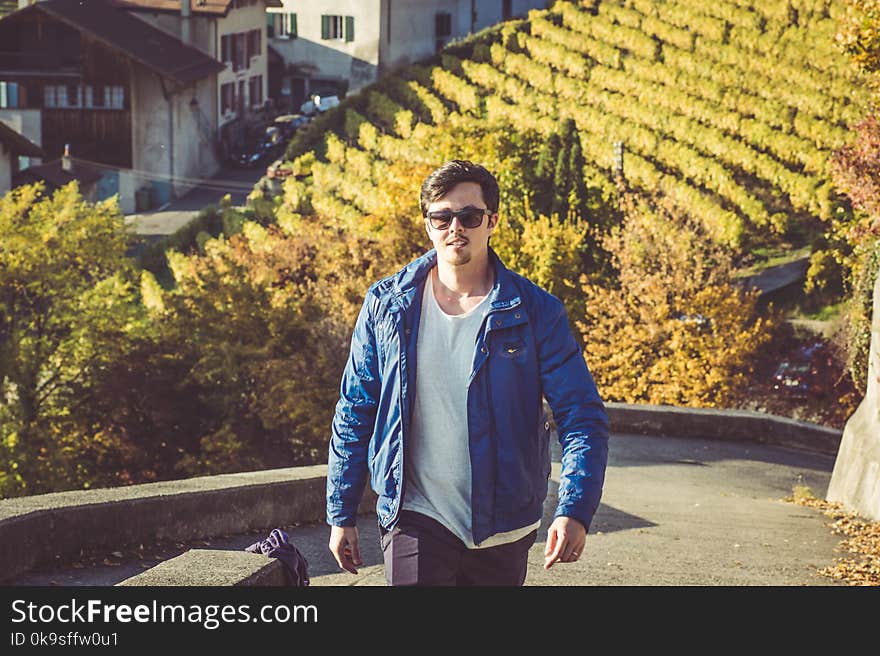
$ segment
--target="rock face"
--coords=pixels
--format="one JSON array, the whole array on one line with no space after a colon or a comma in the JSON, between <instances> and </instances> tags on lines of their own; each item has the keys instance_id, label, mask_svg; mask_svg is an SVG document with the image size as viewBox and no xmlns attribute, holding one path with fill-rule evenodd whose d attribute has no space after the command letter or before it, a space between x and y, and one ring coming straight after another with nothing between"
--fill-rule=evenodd
<instances>
[{"instance_id":1,"label":"rock face","mask_svg":"<svg viewBox=\"0 0 880 656\"><path fill-rule=\"evenodd\" d=\"M827 500L840 502L846 507L874 520L880 520L880 275L878 275L874 288L872 330L869 360L867 389L863 401L846 425L827 494Z\"/></svg>"}]
</instances>

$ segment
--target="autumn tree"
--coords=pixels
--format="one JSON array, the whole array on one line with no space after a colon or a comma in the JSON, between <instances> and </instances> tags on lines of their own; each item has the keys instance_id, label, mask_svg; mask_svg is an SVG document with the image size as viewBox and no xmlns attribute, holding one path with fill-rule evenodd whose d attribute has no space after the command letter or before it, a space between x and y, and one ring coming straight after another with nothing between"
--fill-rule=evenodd
<instances>
[{"instance_id":1,"label":"autumn tree","mask_svg":"<svg viewBox=\"0 0 880 656\"><path fill-rule=\"evenodd\" d=\"M852 202L852 210L841 206L828 232L829 249L826 257L831 256L847 270L850 294L843 331L843 340L852 377L858 389L864 390L866 382L871 320L873 281L880 272L880 163L880 123L876 114L877 92L880 85L880 4L877 0L847 0L847 10L842 19L837 39L842 48L866 75L868 83L874 92L873 105L868 115L855 129L855 139L835 153L831 163L831 171L836 185Z\"/></svg>"},{"instance_id":2,"label":"autumn tree","mask_svg":"<svg viewBox=\"0 0 880 656\"><path fill-rule=\"evenodd\" d=\"M39 492L70 485L82 480L82 469L93 445L99 451L108 446L100 440L77 440L70 430L70 415L75 414L80 401L75 391L87 386L108 362L123 356L130 339L142 329L133 272L125 257L127 242L122 216L113 200L91 205L82 198L75 183L46 196L41 185L19 187L0 198L0 463L0 493L6 496Z\"/></svg>"},{"instance_id":3,"label":"autumn tree","mask_svg":"<svg viewBox=\"0 0 880 656\"><path fill-rule=\"evenodd\" d=\"M762 319L757 308L757 295L733 285L730 280L731 256L707 238L698 222L663 200L630 197L624 222L602 240L619 274L617 286L603 287L584 276L581 281L586 304L582 319L576 321L585 345L585 357L605 398L616 401L698 406L731 406L747 382L754 355L769 341L779 320L773 313Z\"/></svg>"}]
</instances>

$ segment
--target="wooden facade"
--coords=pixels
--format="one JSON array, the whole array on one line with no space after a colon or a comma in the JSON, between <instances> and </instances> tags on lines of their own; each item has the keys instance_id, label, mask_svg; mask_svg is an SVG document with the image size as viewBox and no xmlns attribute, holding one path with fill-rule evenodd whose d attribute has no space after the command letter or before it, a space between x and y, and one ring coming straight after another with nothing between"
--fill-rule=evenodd
<instances>
[{"instance_id":1,"label":"wooden facade","mask_svg":"<svg viewBox=\"0 0 880 656\"><path fill-rule=\"evenodd\" d=\"M23 109L41 109L42 145L48 159L53 160L61 156L67 143L75 156L84 160L126 168L132 167L131 85L132 73L130 60L59 20L37 12L10 16L0 23L0 80L17 83L18 87L18 106Z\"/></svg>"}]
</instances>

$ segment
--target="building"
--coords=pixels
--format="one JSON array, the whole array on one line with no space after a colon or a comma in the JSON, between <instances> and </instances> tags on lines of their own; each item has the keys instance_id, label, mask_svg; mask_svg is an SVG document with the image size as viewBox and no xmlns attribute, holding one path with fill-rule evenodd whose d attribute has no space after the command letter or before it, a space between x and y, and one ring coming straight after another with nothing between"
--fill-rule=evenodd
<instances>
[{"instance_id":1,"label":"building","mask_svg":"<svg viewBox=\"0 0 880 656\"><path fill-rule=\"evenodd\" d=\"M161 0L110 0L117 6L158 28L199 49L225 66L217 73L215 105L200 109L203 121L218 131L217 136L223 150L240 143L246 131L248 118L253 115L260 117L268 99L268 70L266 8L279 8L282 0ZM212 120L211 112L216 113L216 119Z\"/></svg>"},{"instance_id":2,"label":"building","mask_svg":"<svg viewBox=\"0 0 880 656\"><path fill-rule=\"evenodd\" d=\"M0 195L5 194L12 186L12 178L20 169L20 158L42 157L44 154L41 148L4 122L0 120Z\"/></svg>"},{"instance_id":3,"label":"building","mask_svg":"<svg viewBox=\"0 0 880 656\"><path fill-rule=\"evenodd\" d=\"M21 0L22 8L0 19L0 88L6 89L0 117L41 147L50 161L59 161L67 144L76 162L103 170L105 176L97 185L99 199L117 193L124 213L148 209L136 199L152 199L150 206L162 205L216 172L232 141L241 139L247 118L263 110L266 92L265 7L279 0L194 0L102 0L47 0L31 3Z\"/></svg>"},{"instance_id":4,"label":"building","mask_svg":"<svg viewBox=\"0 0 880 656\"><path fill-rule=\"evenodd\" d=\"M356 90L376 80L380 74L432 56L447 43L504 20L526 14L529 9L546 7L548 0L327 0L318 4L295 0L281 0L282 7L268 7L267 23L270 49L270 94L284 110L295 109L312 94L329 95L345 90Z\"/></svg>"}]
</instances>

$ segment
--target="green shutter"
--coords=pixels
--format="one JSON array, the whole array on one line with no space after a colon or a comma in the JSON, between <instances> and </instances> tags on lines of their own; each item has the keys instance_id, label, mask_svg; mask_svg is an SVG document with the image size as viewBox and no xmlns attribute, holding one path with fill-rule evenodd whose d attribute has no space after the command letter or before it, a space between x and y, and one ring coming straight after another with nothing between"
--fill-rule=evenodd
<instances>
[{"instance_id":1,"label":"green shutter","mask_svg":"<svg viewBox=\"0 0 880 656\"><path fill-rule=\"evenodd\" d=\"M326 40L330 38L330 16L326 15L321 15L321 25L322 39Z\"/></svg>"},{"instance_id":2,"label":"green shutter","mask_svg":"<svg viewBox=\"0 0 880 656\"><path fill-rule=\"evenodd\" d=\"M266 16L267 22L267 38L273 38L275 35L275 14L267 12Z\"/></svg>"},{"instance_id":3,"label":"green shutter","mask_svg":"<svg viewBox=\"0 0 880 656\"><path fill-rule=\"evenodd\" d=\"M292 38L298 36L297 23L297 15L298 14L294 13L290 15L290 28L291 26L290 35Z\"/></svg>"},{"instance_id":4,"label":"green shutter","mask_svg":"<svg viewBox=\"0 0 880 656\"><path fill-rule=\"evenodd\" d=\"M345 41L350 42L354 40L354 16L345 16Z\"/></svg>"}]
</instances>

